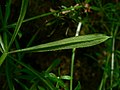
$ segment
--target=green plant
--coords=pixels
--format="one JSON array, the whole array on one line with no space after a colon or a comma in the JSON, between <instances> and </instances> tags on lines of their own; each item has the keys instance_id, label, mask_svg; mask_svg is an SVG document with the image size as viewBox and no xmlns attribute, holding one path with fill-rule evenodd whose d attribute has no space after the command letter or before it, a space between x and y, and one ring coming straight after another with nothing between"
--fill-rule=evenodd
<instances>
[{"instance_id":1,"label":"green plant","mask_svg":"<svg viewBox=\"0 0 120 90\"><path fill-rule=\"evenodd\" d=\"M118 86L118 90L120 88L119 84L120 80L116 80L119 79L119 64L114 62L118 56L119 59L119 55L120 51L119 50L115 50L115 42L117 38L119 41L119 37L117 37L117 32L119 35L119 23L117 19L119 19L119 13L116 14L117 10L115 9L117 6L110 3L103 6L102 5L100 0L98 6L91 6L91 9L99 13L100 13L101 22L105 28L106 29L106 33L102 34L97 34L79 35L81 36L75 35L78 37L72 37L56 41L38 45L34 46L31 46L31 44L37 36L37 31L31 38L31 39L25 48L22 49L17 38L18 33L19 35L21 25L32 20L51 15L53 15L58 18L63 19L62 16L64 17L63 13L67 14L69 18L73 20L74 23L83 23L83 26L88 25L91 30L96 30L92 25L87 22L89 18L89 14L86 13L86 17L80 17L78 11L84 9L84 5L73 6L69 7L70 8L65 7L60 11L58 10L40 15L32 17L33 18L24 19L26 12L27 12L28 0L22 0L22 3L20 12L19 17L17 22L9 25L8 20L10 16L10 14L11 0L6 0L6 3L5 14L3 17L3 13L0 5L0 18L2 25L1 23L2 26L0 30L0 49L1 53L0 62L0 75L1 77L6 76L2 89L3 90L8 90L6 89L15 90L16 88L16 83L20 85L22 89L27 90L38 90L36 89L43 90L57 90L61 88L64 88L65 90L69 90L69 88L64 82L64 80L70 80L70 90L73 90L73 75L74 69L73 69L75 57L75 48L83 48L92 46L105 42L105 43L108 48L106 62L104 67L103 65L104 74L103 72L103 77L100 84L99 89L100 90L106 89L106 85L108 79L110 78L110 85L107 86L107 88L112 90L114 87ZM27 53L44 52L50 51L63 50L64 49L73 49L72 55L71 70L71 75L58 76L51 72L54 68L60 64L60 60L58 59L56 60L50 65L46 71L39 72L29 65L25 64L22 60L23 59L25 54ZM74 90L80 90L81 86L79 81L78 84ZM106 20L111 22L109 26L108 23L104 22L104 19L108 19ZM13 33L8 29L10 28L14 29ZM90 0L86 0L86 3L93 2ZM78 25L78 31L82 27ZM80 0L76 0L77 3L80 3ZM111 57L111 67L109 61ZM48 23L47 25L52 25L52 23ZM27 84L23 83L24 81L28 83ZM110 12L109 9L113 9ZM104 41L109 40L106 42ZM116 18L113 17L116 16Z\"/></svg>"}]
</instances>

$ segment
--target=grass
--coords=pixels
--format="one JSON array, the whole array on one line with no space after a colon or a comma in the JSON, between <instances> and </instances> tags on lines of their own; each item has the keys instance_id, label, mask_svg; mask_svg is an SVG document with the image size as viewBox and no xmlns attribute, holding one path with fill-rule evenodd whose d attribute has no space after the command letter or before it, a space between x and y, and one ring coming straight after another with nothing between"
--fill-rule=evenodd
<instances>
[{"instance_id":1,"label":"grass","mask_svg":"<svg viewBox=\"0 0 120 90\"><path fill-rule=\"evenodd\" d=\"M3 77L5 79L1 80L1 85L0 89L3 90L14 90L18 89L17 86L24 90L57 90L61 89L68 90L85 90L82 85L80 80L76 86L72 86L74 85L74 75L75 71L74 67L74 63L76 59L75 56L76 52L76 48L86 48L86 46L89 50L90 46L95 47L96 44L104 53L105 51L105 56L101 56L105 61L101 67L100 67L103 71L103 75L101 79L101 81L97 89L100 90L108 90L106 89L114 90L114 89L118 90L120 89L119 70L119 60L120 56L119 45L116 45L116 43L119 43L119 33L120 35L119 28L120 24L119 23L119 2L110 2L108 3L96 0L94 1L90 0L86 0L83 5L80 0L75 0L76 5L73 5L69 7L65 6L64 6L59 10L53 10L50 12L31 17L32 18L25 19L26 14L28 10L29 0L22 0L20 12L18 18L18 19L15 23L11 24L9 24L9 19L11 15L11 10L12 0L6 0L6 4L5 11L4 13L1 5L0 8L0 23L1 21L0 33L0 77ZM28 43L27 43L26 47L22 48L18 38L22 27L26 23L30 23L35 20L41 18L51 16L52 14L53 21L53 23L51 19L47 21L45 29L48 26L53 27L57 24L55 23L58 22L61 29L61 27L67 28L65 26L66 17L69 20L75 25L75 30L77 27L76 34L74 36L51 42L50 42L43 44L37 45L33 45L35 39L39 37L38 35L40 31L36 31L32 36ZM67 50L65 49L70 49L72 50L71 55L71 63L70 67L71 67L69 75L61 75L60 72L61 72L58 68L58 74L54 73L53 70L58 67L60 68L59 66L61 62L62 61L58 59L53 61L49 67L45 70L40 71L36 69L24 62L25 57L26 53L29 53L34 54L32 53L46 52L50 51L54 52L57 50ZM88 3L92 4L91 5L91 6L86 7L84 6ZM96 54L102 55L102 53L96 52ZM67 81L71 84L67 85L65 81ZM83 36L78 34L82 32ZM104 41L104 45L100 46L102 42L102 45ZM97 59L93 56L89 56L92 57L95 59ZM70 31L70 27L67 27ZM54 0L52 2L56 3L54 1ZM80 25L82 22L82 26ZM10 30L13 29L13 31ZM90 9L91 11L88 10Z\"/></svg>"},{"instance_id":2,"label":"grass","mask_svg":"<svg viewBox=\"0 0 120 90\"><path fill-rule=\"evenodd\" d=\"M73 78L74 70L74 66L75 54L76 48L73 48L72 52L71 65L71 75L70 86L70 90L74 89L72 88L73 86ZM80 21L79 23L76 31L76 35L74 36L79 36L80 31L82 23ZM80 87L79 88L80 90Z\"/></svg>"}]
</instances>

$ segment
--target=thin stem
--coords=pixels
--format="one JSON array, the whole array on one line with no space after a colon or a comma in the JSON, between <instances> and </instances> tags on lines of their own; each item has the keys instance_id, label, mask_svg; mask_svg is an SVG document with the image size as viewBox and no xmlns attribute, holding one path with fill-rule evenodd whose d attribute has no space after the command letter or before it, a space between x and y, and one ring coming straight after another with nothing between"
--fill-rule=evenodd
<instances>
[{"instance_id":1,"label":"thin stem","mask_svg":"<svg viewBox=\"0 0 120 90\"><path fill-rule=\"evenodd\" d=\"M107 77L108 77L107 72L108 67L110 58L112 57L110 56L112 55L108 54L106 62L105 67L103 74L103 78L102 79L98 90L105 90L105 85Z\"/></svg>"},{"instance_id":2,"label":"thin stem","mask_svg":"<svg viewBox=\"0 0 120 90\"><path fill-rule=\"evenodd\" d=\"M114 73L114 69L115 55L115 43L116 35L119 29L119 28L118 24L115 29L112 30L114 30L112 36L113 37L112 40L112 48L111 61L111 77L110 86L111 86L110 90L113 90L113 85Z\"/></svg>"},{"instance_id":3,"label":"thin stem","mask_svg":"<svg viewBox=\"0 0 120 90\"><path fill-rule=\"evenodd\" d=\"M115 62L114 58L115 54L114 56L115 46L115 38L113 36L112 47L112 52L111 65L111 80L110 85L111 83L111 89L109 90L112 90L113 80L114 68L114 60Z\"/></svg>"},{"instance_id":4,"label":"thin stem","mask_svg":"<svg viewBox=\"0 0 120 90\"><path fill-rule=\"evenodd\" d=\"M9 50L15 39L19 31L22 24L24 18L27 10L28 0L22 0L22 3L19 17L17 22L16 25L14 32L8 46L8 50Z\"/></svg>"},{"instance_id":5,"label":"thin stem","mask_svg":"<svg viewBox=\"0 0 120 90\"><path fill-rule=\"evenodd\" d=\"M72 55L71 68L71 73L70 86L70 90L72 90L73 82L73 78L74 66L75 54L76 47L75 49L74 47L72 51ZM76 35L74 36L78 36L81 28L82 23L80 21L79 23L76 31Z\"/></svg>"}]
</instances>

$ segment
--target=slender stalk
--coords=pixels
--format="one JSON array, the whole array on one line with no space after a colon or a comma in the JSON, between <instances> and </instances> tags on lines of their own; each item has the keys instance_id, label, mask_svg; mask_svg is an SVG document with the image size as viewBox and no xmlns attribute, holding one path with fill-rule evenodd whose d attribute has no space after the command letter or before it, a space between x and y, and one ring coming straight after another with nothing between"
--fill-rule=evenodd
<instances>
[{"instance_id":1,"label":"slender stalk","mask_svg":"<svg viewBox=\"0 0 120 90\"><path fill-rule=\"evenodd\" d=\"M54 90L55 86L54 88L53 84L45 79L44 78L41 74L41 73L38 72L34 69L28 66L22 62L16 59L9 55L8 56L8 57L15 61L17 63L23 66L27 69L32 73L35 75L37 75L35 76L39 78L41 82L43 82L46 86L47 88L48 86L49 90Z\"/></svg>"},{"instance_id":2,"label":"slender stalk","mask_svg":"<svg viewBox=\"0 0 120 90\"><path fill-rule=\"evenodd\" d=\"M109 66L108 67L109 64L109 62L111 57L110 53L107 57L106 64L105 65L105 69L103 74L103 78L102 79L98 90L105 90L105 85L107 77L108 77L107 72L108 71L106 71Z\"/></svg>"},{"instance_id":3,"label":"slender stalk","mask_svg":"<svg viewBox=\"0 0 120 90\"><path fill-rule=\"evenodd\" d=\"M111 61L111 77L110 86L111 86L110 90L113 90L113 84L114 74L114 70L115 56L115 43L116 35L119 29L119 25L118 24L114 30L113 28L114 32L113 30L112 41L112 48Z\"/></svg>"},{"instance_id":4,"label":"slender stalk","mask_svg":"<svg viewBox=\"0 0 120 90\"><path fill-rule=\"evenodd\" d=\"M73 82L73 78L74 66L75 54L76 47L75 49L74 47L72 51L72 55L71 68L71 73L70 86L70 90L72 90ZM80 21L79 23L76 31L76 35L74 36L79 36L79 34L81 27L82 23Z\"/></svg>"},{"instance_id":5,"label":"slender stalk","mask_svg":"<svg viewBox=\"0 0 120 90\"><path fill-rule=\"evenodd\" d=\"M115 62L114 58L115 54L114 56L115 46L115 38L113 36L112 47L112 52L111 65L111 80L110 85L111 83L111 89L109 90L112 90L113 83L113 79L114 69L114 60Z\"/></svg>"},{"instance_id":6,"label":"slender stalk","mask_svg":"<svg viewBox=\"0 0 120 90\"><path fill-rule=\"evenodd\" d=\"M27 10L28 0L22 0L22 3L19 17L17 22L16 25L14 32L8 46L8 50L9 50L15 39L19 31L22 24L24 18Z\"/></svg>"},{"instance_id":7,"label":"slender stalk","mask_svg":"<svg viewBox=\"0 0 120 90\"><path fill-rule=\"evenodd\" d=\"M80 6L72 7L67 8L63 9L60 11L58 10L50 12L40 15L35 16L24 20L21 22L23 23L27 22L38 19L42 17L48 16L56 13L60 13L66 11L68 11L74 9L78 9L83 7L81 4ZM7 26L6 27L6 28L10 28L15 27L17 23L12 23L14 24L11 24ZM0 30L4 30L4 28L1 28Z\"/></svg>"}]
</instances>

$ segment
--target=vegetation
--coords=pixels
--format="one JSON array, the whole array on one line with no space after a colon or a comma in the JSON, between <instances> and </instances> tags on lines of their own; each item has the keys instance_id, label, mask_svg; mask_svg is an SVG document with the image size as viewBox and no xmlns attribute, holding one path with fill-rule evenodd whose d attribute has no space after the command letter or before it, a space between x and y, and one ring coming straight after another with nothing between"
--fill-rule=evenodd
<instances>
[{"instance_id":1,"label":"vegetation","mask_svg":"<svg viewBox=\"0 0 120 90\"><path fill-rule=\"evenodd\" d=\"M0 89L3 90L89 90L120 90L120 80L119 61L120 57L119 44L120 34L119 30L120 22L119 24L120 18L120 6L119 8L120 2L117 0L106 1L98 0L68 0L64 1L54 0L47 1L37 0L23 0L19 1L15 0L1 0L0 11Z\"/></svg>"}]
</instances>

